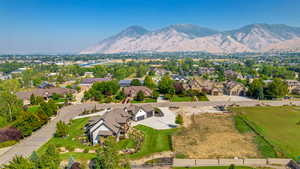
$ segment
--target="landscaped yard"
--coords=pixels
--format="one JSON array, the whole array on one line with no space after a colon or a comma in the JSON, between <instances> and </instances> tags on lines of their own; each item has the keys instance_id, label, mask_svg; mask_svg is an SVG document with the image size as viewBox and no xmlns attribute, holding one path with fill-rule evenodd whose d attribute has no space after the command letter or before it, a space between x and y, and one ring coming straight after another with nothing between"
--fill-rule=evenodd
<instances>
[{"instance_id":1,"label":"landscaped yard","mask_svg":"<svg viewBox=\"0 0 300 169\"><path fill-rule=\"evenodd\" d=\"M137 159L157 152L170 151L172 150L172 142L171 138L172 134L178 129L157 130L141 125L139 125L135 127L135 128L142 131L144 134L144 141L142 144L142 146L139 152L129 155L129 158L133 159Z\"/></svg>"},{"instance_id":2,"label":"landscaped yard","mask_svg":"<svg viewBox=\"0 0 300 169\"><path fill-rule=\"evenodd\" d=\"M34 113L38 111L36 110L38 110L40 106L38 105L32 105L34 106L29 106L28 108L28 112Z\"/></svg>"},{"instance_id":3,"label":"landscaped yard","mask_svg":"<svg viewBox=\"0 0 300 169\"><path fill-rule=\"evenodd\" d=\"M83 127L87 124L89 119L87 118L81 118L83 119L79 119L73 120L70 126L69 134L67 137L63 138L58 137L54 137L51 139L38 150L38 153L43 153L46 149L49 144L53 144L57 146L55 147L65 147L66 149L73 150L76 148L84 149L89 148L87 149L92 149L93 147L83 144L80 140L80 139L85 137L84 131ZM85 158L84 156L90 154L86 153L82 155L85 155L79 157ZM68 156L66 155L70 153L66 153L61 156L63 157Z\"/></svg>"},{"instance_id":4,"label":"landscaped yard","mask_svg":"<svg viewBox=\"0 0 300 169\"><path fill-rule=\"evenodd\" d=\"M287 157L298 158L300 155L300 125L298 124L300 120L300 108L298 107L287 106L277 107L261 107L237 107L232 109L232 111L238 113L242 113L241 117L247 121L251 126L253 128L260 134L264 136L269 142L275 146L275 150L279 152L279 156L282 155Z\"/></svg>"},{"instance_id":5,"label":"landscaped yard","mask_svg":"<svg viewBox=\"0 0 300 169\"><path fill-rule=\"evenodd\" d=\"M157 102L157 100L152 98L146 98L142 101L138 101L134 100L130 101L130 103L152 103Z\"/></svg>"},{"instance_id":6,"label":"landscaped yard","mask_svg":"<svg viewBox=\"0 0 300 169\"><path fill-rule=\"evenodd\" d=\"M172 97L171 100L173 102L189 102L193 101L193 97L187 96L183 96L181 97L176 95Z\"/></svg>"},{"instance_id":7,"label":"landscaped yard","mask_svg":"<svg viewBox=\"0 0 300 169\"><path fill-rule=\"evenodd\" d=\"M38 150L39 155L44 152L49 144L53 144L59 147L63 147L70 151L68 152L62 152L60 155L61 159L66 160L71 156L75 158L76 160L85 161L92 159L97 154L88 152L74 152L75 149L79 149L83 150L85 149L92 150L96 150L98 146L89 146L91 145L81 143L80 139L85 137L84 131L83 127L88 123L89 118L84 118L78 119L72 121L70 125L69 135L67 137L63 138L54 137L50 140ZM136 153L129 155L129 158L136 159L149 155L153 153L171 150L172 148L171 136L177 129L160 130L156 130L142 125L139 125L134 128L142 131L144 135L144 140L142 144L141 149ZM131 148L135 148L136 144L133 140L129 139L125 139L117 142L117 149L120 150Z\"/></svg>"}]
</instances>

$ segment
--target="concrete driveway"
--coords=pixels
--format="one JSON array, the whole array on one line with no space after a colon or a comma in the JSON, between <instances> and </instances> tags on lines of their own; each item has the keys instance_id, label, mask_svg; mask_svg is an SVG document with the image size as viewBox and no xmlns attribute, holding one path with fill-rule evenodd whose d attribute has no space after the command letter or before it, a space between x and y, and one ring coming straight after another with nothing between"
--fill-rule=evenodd
<instances>
[{"instance_id":1,"label":"concrete driveway","mask_svg":"<svg viewBox=\"0 0 300 169\"><path fill-rule=\"evenodd\" d=\"M132 121L131 126L135 126L140 124L143 125L156 129L160 130L163 129L168 129L173 128L178 125L175 124L176 114L176 113L172 111L167 107L160 107L159 109L163 112L164 116L162 117L153 117L142 120L143 121L133 122Z\"/></svg>"}]
</instances>

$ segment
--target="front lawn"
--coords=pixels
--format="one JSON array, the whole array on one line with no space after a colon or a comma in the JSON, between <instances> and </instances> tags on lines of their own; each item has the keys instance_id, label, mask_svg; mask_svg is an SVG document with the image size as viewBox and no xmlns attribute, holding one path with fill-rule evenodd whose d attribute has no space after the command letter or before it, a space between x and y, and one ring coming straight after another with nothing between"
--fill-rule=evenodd
<instances>
[{"instance_id":1,"label":"front lawn","mask_svg":"<svg viewBox=\"0 0 300 169\"><path fill-rule=\"evenodd\" d=\"M33 105L28 107L28 112L34 113L37 112L38 108L39 110L40 105Z\"/></svg>"},{"instance_id":2,"label":"front lawn","mask_svg":"<svg viewBox=\"0 0 300 169\"><path fill-rule=\"evenodd\" d=\"M181 96L183 97L179 96L176 95L171 98L171 102L192 102L193 101L193 97L187 96Z\"/></svg>"},{"instance_id":3,"label":"front lawn","mask_svg":"<svg viewBox=\"0 0 300 169\"><path fill-rule=\"evenodd\" d=\"M137 159L143 157L157 152L170 151L172 150L172 142L171 138L172 134L178 129L157 130L156 130L152 128L141 125L139 125L135 127L135 128L142 131L144 135L144 140L142 144L141 149L136 153L129 155L129 158L133 159Z\"/></svg>"},{"instance_id":4,"label":"front lawn","mask_svg":"<svg viewBox=\"0 0 300 169\"><path fill-rule=\"evenodd\" d=\"M153 103L157 102L157 100L152 98L146 98L142 101L138 101L134 100L130 101L130 103Z\"/></svg>"},{"instance_id":5,"label":"front lawn","mask_svg":"<svg viewBox=\"0 0 300 169\"><path fill-rule=\"evenodd\" d=\"M279 156L288 157L296 159L300 156L300 133L299 135L300 127L299 123L300 121L300 108L291 106L271 107L262 107L256 106L258 107L237 107L232 109L232 111L237 113L241 113L241 117L247 121L256 132L265 137L267 141L268 141L273 145Z\"/></svg>"},{"instance_id":6,"label":"front lawn","mask_svg":"<svg viewBox=\"0 0 300 169\"><path fill-rule=\"evenodd\" d=\"M91 147L82 143L82 142L78 139L86 137L85 136L83 127L88 123L89 118L84 118L80 119L77 119L72 121L69 127L70 129L67 137L62 138L60 137L54 137L52 138L38 150L38 153L43 153L46 149L49 144L53 144L57 147L64 147L71 150L77 148L85 149L86 148L90 148L91 150Z\"/></svg>"}]
</instances>

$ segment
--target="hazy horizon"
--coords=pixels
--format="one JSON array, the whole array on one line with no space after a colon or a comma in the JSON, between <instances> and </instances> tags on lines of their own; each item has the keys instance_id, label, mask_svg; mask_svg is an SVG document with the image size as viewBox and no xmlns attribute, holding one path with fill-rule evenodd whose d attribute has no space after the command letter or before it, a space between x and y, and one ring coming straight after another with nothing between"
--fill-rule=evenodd
<instances>
[{"instance_id":1,"label":"hazy horizon","mask_svg":"<svg viewBox=\"0 0 300 169\"><path fill-rule=\"evenodd\" d=\"M18 54L47 53L53 54L60 53L76 53L83 49L119 32L128 27L134 25L138 25L150 30L158 29L173 24L193 24L222 31L227 30L236 29L246 25L256 23L283 24L300 27L300 1L294 0L256 0L250 1L228 0L198 1L190 0L186 1L172 0L158 1L160 0L147 1L129 0L109 1L82 1L78 0L70 2L65 0L59 1L54 1L46 0L42 1L34 0L21 1L15 0L6 1L2 0L0 9L1 29L0 54L14 53Z\"/></svg>"}]
</instances>

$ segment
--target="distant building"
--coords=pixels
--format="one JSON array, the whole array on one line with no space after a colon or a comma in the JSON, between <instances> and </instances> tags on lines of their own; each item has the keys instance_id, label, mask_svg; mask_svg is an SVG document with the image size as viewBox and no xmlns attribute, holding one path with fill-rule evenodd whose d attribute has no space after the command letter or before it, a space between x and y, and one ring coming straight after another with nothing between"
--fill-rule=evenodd
<instances>
[{"instance_id":1,"label":"distant building","mask_svg":"<svg viewBox=\"0 0 300 169\"><path fill-rule=\"evenodd\" d=\"M38 86L38 88L44 89L49 88L55 87L56 86L46 81L43 82L43 83Z\"/></svg>"},{"instance_id":2,"label":"distant building","mask_svg":"<svg viewBox=\"0 0 300 169\"><path fill-rule=\"evenodd\" d=\"M35 89L28 91L21 92L17 92L16 95L18 98L23 100L24 105L30 104L30 99L31 95L37 96L41 96L42 97L46 100L51 97L54 93L62 95L65 95L69 93L74 93L75 91L75 90L64 88L54 87L56 88L42 89Z\"/></svg>"},{"instance_id":3,"label":"distant building","mask_svg":"<svg viewBox=\"0 0 300 169\"><path fill-rule=\"evenodd\" d=\"M297 88L300 88L300 82L297 80L286 80L287 86L288 84L288 89L289 93L293 93L293 90ZM298 90L299 89L295 90L298 91Z\"/></svg>"},{"instance_id":4,"label":"distant building","mask_svg":"<svg viewBox=\"0 0 300 169\"><path fill-rule=\"evenodd\" d=\"M244 76L243 78L242 74L239 73L231 70L226 70L225 69L224 74L227 79L232 79L230 80L237 79L244 79Z\"/></svg>"},{"instance_id":5,"label":"distant building","mask_svg":"<svg viewBox=\"0 0 300 169\"><path fill-rule=\"evenodd\" d=\"M197 78L189 81L185 84L184 85L185 90L196 90L210 95L217 96L223 95L223 85L222 83L218 83L213 81L206 80Z\"/></svg>"},{"instance_id":6,"label":"distant building","mask_svg":"<svg viewBox=\"0 0 300 169\"><path fill-rule=\"evenodd\" d=\"M127 87L131 85L131 81L133 80L120 80L119 83L120 87ZM144 82L143 80L139 80L142 85Z\"/></svg>"},{"instance_id":7,"label":"distant building","mask_svg":"<svg viewBox=\"0 0 300 169\"><path fill-rule=\"evenodd\" d=\"M246 89L244 85L240 83L233 81L229 81L225 83L224 86L224 92L226 95L241 96L245 96L246 94Z\"/></svg>"},{"instance_id":8,"label":"distant building","mask_svg":"<svg viewBox=\"0 0 300 169\"><path fill-rule=\"evenodd\" d=\"M135 97L139 91L142 91L143 92L145 96L151 96L152 94L152 90L147 87L143 86L131 86L123 88L123 90L124 94L128 97Z\"/></svg>"},{"instance_id":9,"label":"distant building","mask_svg":"<svg viewBox=\"0 0 300 169\"><path fill-rule=\"evenodd\" d=\"M94 83L99 82L111 81L113 79L109 78L85 78L87 79L83 79L79 85L80 86L82 90L88 90Z\"/></svg>"},{"instance_id":10,"label":"distant building","mask_svg":"<svg viewBox=\"0 0 300 169\"><path fill-rule=\"evenodd\" d=\"M93 78L94 77L93 72L85 72L84 75L84 77L89 78Z\"/></svg>"}]
</instances>

